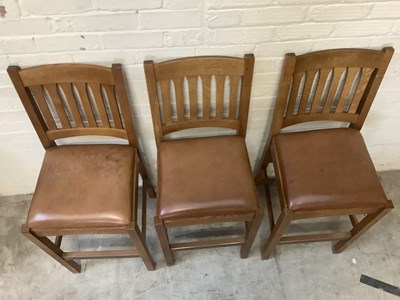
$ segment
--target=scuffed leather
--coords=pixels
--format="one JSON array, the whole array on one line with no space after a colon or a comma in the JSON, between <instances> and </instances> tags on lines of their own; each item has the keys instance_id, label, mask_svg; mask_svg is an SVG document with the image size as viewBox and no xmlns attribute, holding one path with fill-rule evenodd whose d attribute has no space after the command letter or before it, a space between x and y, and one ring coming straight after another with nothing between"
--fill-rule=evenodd
<instances>
[{"instance_id":1,"label":"scuffed leather","mask_svg":"<svg viewBox=\"0 0 400 300\"><path fill-rule=\"evenodd\" d=\"M387 200L362 136L358 130L347 128L331 129L281 134L273 139L272 153L276 164L278 168L277 173L280 178L285 200L289 209L296 211L304 211L358 208L374 208L382 207Z\"/></svg>"},{"instance_id":2,"label":"scuffed leather","mask_svg":"<svg viewBox=\"0 0 400 300\"><path fill-rule=\"evenodd\" d=\"M127 145L70 145L47 148L28 216L27 222L28 226L34 229L44 228L77 228L118 226L128 224L132 219L133 175L135 148Z\"/></svg>"},{"instance_id":3,"label":"scuffed leather","mask_svg":"<svg viewBox=\"0 0 400 300\"><path fill-rule=\"evenodd\" d=\"M165 219L227 214L254 212L259 206L244 138L237 136L220 136L218 137L196 138L165 141L160 143L158 151L158 215L160 219Z\"/></svg>"}]
</instances>

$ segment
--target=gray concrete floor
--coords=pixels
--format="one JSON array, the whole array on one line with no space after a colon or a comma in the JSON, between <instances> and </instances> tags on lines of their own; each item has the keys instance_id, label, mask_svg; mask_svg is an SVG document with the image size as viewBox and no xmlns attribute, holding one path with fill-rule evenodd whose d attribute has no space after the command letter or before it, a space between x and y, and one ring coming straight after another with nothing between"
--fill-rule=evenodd
<instances>
[{"instance_id":1,"label":"gray concrete floor","mask_svg":"<svg viewBox=\"0 0 400 300\"><path fill-rule=\"evenodd\" d=\"M170 268L166 266L152 225L150 221L148 227L148 245L157 264L157 271L148 272L139 258L95 260L82 261L82 274L73 274L62 267L19 233L20 225L24 222L32 195L23 195L8 197L0 197L0 299L400 299L395 296L363 284L359 282L361 273L396 286L400 286L400 171L392 171L379 174L389 198L393 200L395 207L383 220L342 253L334 255L331 251L331 242L285 245L279 246L273 257L265 262L260 259L260 248L269 234L266 216L248 259L239 259L239 247L219 248L180 252L176 253L176 264ZM110 245L128 245L129 239L116 240L105 236L99 244L89 237L67 240L67 247L77 247L82 250L91 247L104 248ZM154 215L156 202L149 199L149 221ZM320 221L330 228L337 227L337 221ZM295 231L301 228L314 228L300 223L290 230ZM260 189L261 201L264 205L264 196ZM275 202L277 192L272 190Z\"/></svg>"}]
</instances>

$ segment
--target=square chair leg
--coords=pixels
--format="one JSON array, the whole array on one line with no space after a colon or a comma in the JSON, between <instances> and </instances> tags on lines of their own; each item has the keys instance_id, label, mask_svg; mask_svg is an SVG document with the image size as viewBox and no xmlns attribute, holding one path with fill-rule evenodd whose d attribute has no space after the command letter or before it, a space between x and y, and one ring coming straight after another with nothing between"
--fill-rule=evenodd
<instances>
[{"instance_id":1,"label":"square chair leg","mask_svg":"<svg viewBox=\"0 0 400 300\"><path fill-rule=\"evenodd\" d=\"M276 224L273 228L267 241L263 247L262 246L261 254L261 258L264 260L269 258L279 242L281 237L291 221L290 212L289 210L285 208L281 213Z\"/></svg>"},{"instance_id":2,"label":"square chair leg","mask_svg":"<svg viewBox=\"0 0 400 300\"><path fill-rule=\"evenodd\" d=\"M392 201L387 201L385 208L381 209L374 213L366 216L357 224L353 228L350 232L352 236L348 239L340 241L334 245L332 249L333 253L339 253L341 252L357 239L365 232L387 214L390 210L394 208Z\"/></svg>"},{"instance_id":3,"label":"square chair leg","mask_svg":"<svg viewBox=\"0 0 400 300\"><path fill-rule=\"evenodd\" d=\"M167 265L170 266L174 264L174 260L172 252L169 245L169 241L167 231L163 223L157 217L154 218L154 223L156 231L158 235L161 246Z\"/></svg>"},{"instance_id":4,"label":"square chair leg","mask_svg":"<svg viewBox=\"0 0 400 300\"><path fill-rule=\"evenodd\" d=\"M240 257L243 258L247 258L257 233L262 221L264 214L263 209L258 209L254 218L250 223L249 221L249 225L246 229L246 239L245 244L242 245L240 252Z\"/></svg>"},{"instance_id":5,"label":"square chair leg","mask_svg":"<svg viewBox=\"0 0 400 300\"><path fill-rule=\"evenodd\" d=\"M155 270L155 264L153 260L149 250L145 242L145 240L142 234L139 229L138 225L134 224L133 228L128 228L128 233L130 236L143 261L149 271Z\"/></svg>"},{"instance_id":6,"label":"square chair leg","mask_svg":"<svg viewBox=\"0 0 400 300\"><path fill-rule=\"evenodd\" d=\"M46 237L39 237L30 231L28 227L24 224L21 228L21 233L32 242L52 257L58 262L70 271L74 273L80 273L81 269L81 266L73 260L65 260L62 256L63 252L57 245L52 242Z\"/></svg>"}]
</instances>

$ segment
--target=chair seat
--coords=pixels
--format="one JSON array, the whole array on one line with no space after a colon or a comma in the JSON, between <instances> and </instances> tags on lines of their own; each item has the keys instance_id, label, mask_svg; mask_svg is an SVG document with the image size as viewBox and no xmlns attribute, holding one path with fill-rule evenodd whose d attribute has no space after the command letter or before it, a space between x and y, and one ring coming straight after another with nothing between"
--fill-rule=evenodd
<instances>
[{"instance_id":1,"label":"chair seat","mask_svg":"<svg viewBox=\"0 0 400 300\"><path fill-rule=\"evenodd\" d=\"M132 220L133 174L135 159L135 148L127 145L70 145L66 146L59 146L47 149L45 155L36 188L33 197L27 221L28 226L33 229L67 229L95 227L109 227L129 224Z\"/></svg>"},{"instance_id":2,"label":"chair seat","mask_svg":"<svg viewBox=\"0 0 400 300\"><path fill-rule=\"evenodd\" d=\"M158 153L158 218L163 219L169 219L228 214L240 214L254 212L258 207L258 201L245 142L243 138L238 136L221 136L217 137L198 138L164 141L159 144Z\"/></svg>"},{"instance_id":3,"label":"chair seat","mask_svg":"<svg viewBox=\"0 0 400 300\"><path fill-rule=\"evenodd\" d=\"M274 138L272 152L276 165L277 176L282 182L284 198L289 209L293 211L308 211L338 209L363 209L383 207L387 200L361 134L357 129L338 128L340 129L333 129L281 134Z\"/></svg>"}]
</instances>

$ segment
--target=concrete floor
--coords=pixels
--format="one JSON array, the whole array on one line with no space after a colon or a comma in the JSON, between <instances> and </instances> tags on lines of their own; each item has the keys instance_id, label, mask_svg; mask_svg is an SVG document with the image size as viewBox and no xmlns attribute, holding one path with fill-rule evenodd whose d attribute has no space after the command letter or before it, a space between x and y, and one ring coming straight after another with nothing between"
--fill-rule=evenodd
<instances>
[{"instance_id":1,"label":"concrete floor","mask_svg":"<svg viewBox=\"0 0 400 300\"><path fill-rule=\"evenodd\" d=\"M239 247L218 248L192 251L176 252L176 265L166 268L153 226L149 222L148 231L148 243L157 265L157 271L148 272L140 259L135 258L82 261L82 274L71 274L20 234L20 225L25 220L31 196L27 195L8 197L0 197L0 299L211 299L399 299L397 297L359 282L361 273L396 286L400 286L400 171L391 171L379 174L389 198L393 200L395 208L379 223L341 254L334 255L331 251L331 242L285 245L279 246L273 257L265 262L260 259L260 247L267 237L269 232L266 217L248 259L239 259ZM95 245L94 241L87 237L67 240L67 246L77 246L82 249ZM103 248L116 242L105 236L97 248ZM149 220L152 220L155 210L155 201L149 200ZM301 224L294 227L294 231L307 225ZM331 228L336 226L335 222L327 223ZM129 240L125 239L120 244L128 244ZM272 192L276 201L276 191Z\"/></svg>"}]
</instances>

